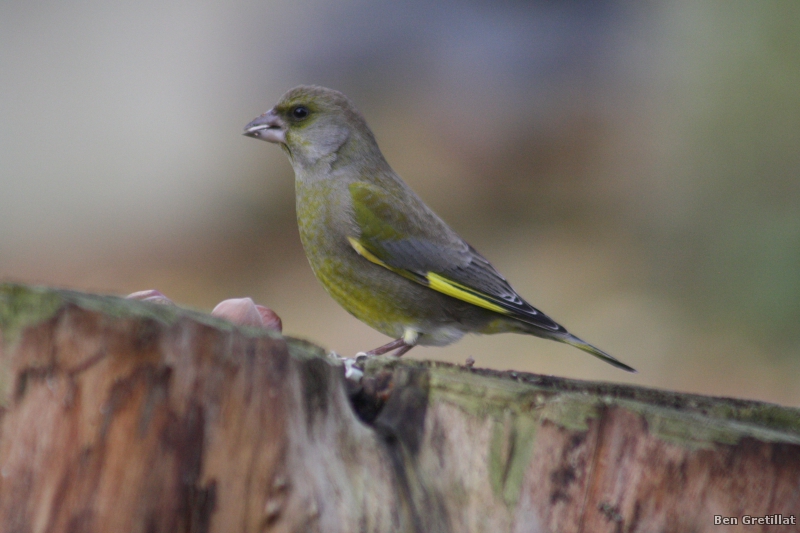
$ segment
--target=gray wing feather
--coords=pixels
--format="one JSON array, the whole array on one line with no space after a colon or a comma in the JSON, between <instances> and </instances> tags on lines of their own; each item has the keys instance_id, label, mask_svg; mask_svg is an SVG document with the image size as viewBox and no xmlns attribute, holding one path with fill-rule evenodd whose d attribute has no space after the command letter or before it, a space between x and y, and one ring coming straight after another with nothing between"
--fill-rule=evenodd
<instances>
[{"instance_id":1,"label":"gray wing feather","mask_svg":"<svg viewBox=\"0 0 800 533\"><path fill-rule=\"evenodd\" d=\"M446 246L420 238L409 238L400 240L380 242L380 246L385 252L381 259L391 266L418 274L422 279L429 272L433 272L473 290L481 296L489 296L493 302L507 310L512 317L554 333L567 332L564 328L524 300L492 265L472 247L463 241Z\"/></svg>"}]
</instances>

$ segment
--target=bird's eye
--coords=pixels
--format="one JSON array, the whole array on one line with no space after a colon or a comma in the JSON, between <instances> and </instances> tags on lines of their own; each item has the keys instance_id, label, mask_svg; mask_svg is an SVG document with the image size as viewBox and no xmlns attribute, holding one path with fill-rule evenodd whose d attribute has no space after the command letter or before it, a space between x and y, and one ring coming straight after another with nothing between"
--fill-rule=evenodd
<instances>
[{"instance_id":1,"label":"bird's eye","mask_svg":"<svg viewBox=\"0 0 800 533\"><path fill-rule=\"evenodd\" d=\"M297 106L292 109L291 113L294 118L299 120L307 117L310 113L309 109L304 106Z\"/></svg>"}]
</instances>

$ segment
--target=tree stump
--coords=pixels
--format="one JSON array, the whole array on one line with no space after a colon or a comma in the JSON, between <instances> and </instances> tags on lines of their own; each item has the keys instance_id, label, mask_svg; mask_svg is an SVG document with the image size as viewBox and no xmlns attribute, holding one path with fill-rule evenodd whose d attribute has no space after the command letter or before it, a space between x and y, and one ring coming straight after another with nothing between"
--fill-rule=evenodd
<instances>
[{"instance_id":1,"label":"tree stump","mask_svg":"<svg viewBox=\"0 0 800 533\"><path fill-rule=\"evenodd\" d=\"M379 357L368 362L360 385L345 379L342 365L311 344L259 329L239 327L197 312L142 302L9 284L0 286L0 529L4 532L540 532L639 532L800 531L800 411L765 403L673 393L626 386L466 368L446 364Z\"/></svg>"}]
</instances>

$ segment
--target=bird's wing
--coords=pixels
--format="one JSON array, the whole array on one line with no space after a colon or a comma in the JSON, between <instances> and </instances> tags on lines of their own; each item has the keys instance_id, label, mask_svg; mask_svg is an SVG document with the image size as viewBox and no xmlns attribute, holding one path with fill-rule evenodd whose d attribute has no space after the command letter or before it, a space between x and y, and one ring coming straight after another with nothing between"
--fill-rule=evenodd
<instances>
[{"instance_id":1,"label":"bird's wing","mask_svg":"<svg viewBox=\"0 0 800 533\"><path fill-rule=\"evenodd\" d=\"M469 303L525 322L553 333L566 333L565 329L521 298L498 271L473 248L454 234L443 222L432 214L429 220L413 218L400 208L401 199L392 198L383 190L362 181L350 185L355 225L360 233L349 237L350 244L362 257L413 281L447 295Z\"/></svg>"}]
</instances>

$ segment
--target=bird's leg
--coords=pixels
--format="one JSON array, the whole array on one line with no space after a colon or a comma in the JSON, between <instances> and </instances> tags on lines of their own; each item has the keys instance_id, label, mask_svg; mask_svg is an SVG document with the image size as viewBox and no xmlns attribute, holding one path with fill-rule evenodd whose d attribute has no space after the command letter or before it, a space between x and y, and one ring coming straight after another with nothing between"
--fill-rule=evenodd
<instances>
[{"instance_id":1,"label":"bird's leg","mask_svg":"<svg viewBox=\"0 0 800 533\"><path fill-rule=\"evenodd\" d=\"M392 341L386 344L366 352L366 355L373 356L382 355L387 353L393 350L406 348L406 344L403 338L401 338Z\"/></svg>"},{"instance_id":2,"label":"bird's leg","mask_svg":"<svg viewBox=\"0 0 800 533\"><path fill-rule=\"evenodd\" d=\"M384 345L369 351L365 353L370 356L385 354L394 350L398 350L393 354L398 357L402 356L415 346L419 336L419 332L410 328L406 328L402 337L392 341Z\"/></svg>"},{"instance_id":3,"label":"bird's leg","mask_svg":"<svg viewBox=\"0 0 800 533\"><path fill-rule=\"evenodd\" d=\"M411 345L405 344L405 345L399 348L394 354L396 357L400 357L406 353L414 347L416 345Z\"/></svg>"}]
</instances>

